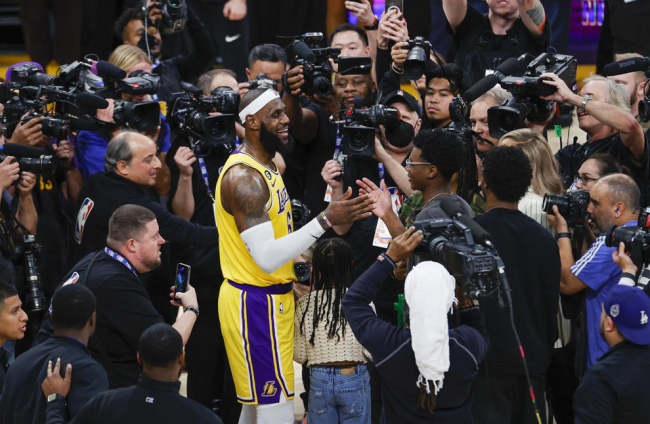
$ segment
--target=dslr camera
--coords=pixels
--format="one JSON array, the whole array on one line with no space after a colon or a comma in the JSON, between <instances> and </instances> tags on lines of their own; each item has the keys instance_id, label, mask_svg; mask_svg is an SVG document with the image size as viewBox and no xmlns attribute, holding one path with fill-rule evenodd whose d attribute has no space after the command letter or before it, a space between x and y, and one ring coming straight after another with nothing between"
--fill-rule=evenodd
<instances>
[{"instance_id":1,"label":"dslr camera","mask_svg":"<svg viewBox=\"0 0 650 424\"><path fill-rule=\"evenodd\" d=\"M182 134L188 136L191 146L198 153L196 147L205 152L209 146L234 143L236 136L235 128L236 114L239 108L240 95L228 87L217 87L210 96L204 96L199 88L187 83L181 82L184 92L174 94L170 103L169 121L171 126ZM221 112L221 115L210 115L211 112Z\"/></svg>"},{"instance_id":2,"label":"dslr camera","mask_svg":"<svg viewBox=\"0 0 650 424\"><path fill-rule=\"evenodd\" d=\"M32 312L44 310L47 306L46 299L44 292L38 264L41 249L41 245L36 242L34 234L26 234L23 237L22 245L17 246L14 259L18 261L22 260L22 264L24 269L23 273L25 282L25 308L27 312Z\"/></svg>"},{"instance_id":3,"label":"dslr camera","mask_svg":"<svg viewBox=\"0 0 650 424\"><path fill-rule=\"evenodd\" d=\"M258 88L272 89L278 92L278 86L277 81L271 79L268 75L264 73L260 73L253 81L248 81L249 86L249 90L252 90Z\"/></svg>"},{"instance_id":4,"label":"dslr camera","mask_svg":"<svg viewBox=\"0 0 650 424\"><path fill-rule=\"evenodd\" d=\"M507 76L498 81L502 88L511 93L513 97L505 101L503 105L488 109L488 123L491 137L498 138L513 130L526 127L525 121L538 122L546 121L555 103L543 100L539 97L551 95L557 90L556 88L543 82L549 78L539 77L543 73L554 73L576 92L577 86L576 79L577 61L573 56L548 53L543 53L529 63L523 77Z\"/></svg>"},{"instance_id":5,"label":"dslr camera","mask_svg":"<svg viewBox=\"0 0 650 424\"><path fill-rule=\"evenodd\" d=\"M378 104L367 108L352 108L338 112L343 119L340 122L344 124L342 132L342 152L347 155L364 156L372 157L375 152L374 148L376 129L381 125L389 126L394 126L398 124L400 119L400 114L397 109Z\"/></svg>"},{"instance_id":6,"label":"dslr camera","mask_svg":"<svg viewBox=\"0 0 650 424\"><path fill-rule=\"evenodd\" d=\"M159 0L162 15L162 19L157 22L161 34L171 34L183 31L185 28L187 21L187 6L184 0Z\"/></svg>"},{"instance_id":7,"label":"dslr camera","mask_svg":"<svg viewBox=\"0 0 650 424\"><path fill-rule=\"evenodd\" d=\"M643 265L650 262L650 206L640 213L638 220L638 226L628 227L621 227L613 226L607 231L605 242L607 247L618 247L622 241L625 246L625 250L630 253L630 258L639 269L642 269Z\"/></svg>"},{"instance_id":8,"label":"dslr camera","mask_svg":"<svg viewBox=\"0 0 650 424\"><path fill-rule=\"evenodd\" d=\"M566 219L568 227L575 227L579 225L584 226L590 199L588 190L576 190L569 193L561 195L550 193L546 193L543 198L542 207L543 211L552 214L554 205L558 207L558 212Z\"/></svg>"},{"instance_id":9,"label":"dslr camera","mask_svg":"<svg viewBox=\"0 0 650 424\"><path fill-rule=\"evenodd\" d=\"M424 254L434 261L441 263L456 280L466 296L472 299L479 299L488 297L499 289L501 260L495 249L491 249L475 242L471 230L457 219L434 219L430 220L418 221L413 224L416 231L421 230L424 237L419 246L415 249L415 253Z\"/></svg>"},{"instance_id":10,"label":"dslr camera","mask_svg":"<svg viewBox=\"0 0 650 424\"><path fill-rule=\"evenodd\" d=\"M331 94L333 89L331 81L332 70L329 59L336 61L341 49L332 47L322 48L317 47L323 38L323 33L306 33L293 42L293 49L295 56L291 67L302 65L303 71L304 83L302 89L303 94L310 97L316 94L322 98Z\"/></svg>"},{"instance_id":11,"label":"dslr camera","mask_svg":"<svg viewBox=\"0 0 650 424\"><path fill-rule=\"evenodd\" d=\"M429 59L432 46L429 41L424 39L424 37L418 36L413 39L408 41L408 46L402 48L409 50L404 66L404 71L408 78L412 80L418 80L425 73Z\"/></svg>"}]
</instances>

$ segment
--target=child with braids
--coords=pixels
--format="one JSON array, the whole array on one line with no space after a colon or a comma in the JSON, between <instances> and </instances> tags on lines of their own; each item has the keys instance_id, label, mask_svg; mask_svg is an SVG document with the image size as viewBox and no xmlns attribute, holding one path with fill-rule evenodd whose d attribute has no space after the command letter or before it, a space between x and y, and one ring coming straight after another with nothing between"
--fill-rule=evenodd
<instances>
[{"instance_id":1,"label":"child with braids","mask_svg":"<svg viewBox=\"0 0 650 424\"><path fill-rule=\"evenodd\" d=\"M307 364L310 370L310 381L307 422L311 424L344 422L349 423L370 424L370 378L365 364L366 360L363 348L355 338L343 313L341 303L348 286L353 282L353 256L349 245L341 239L329 238L318 242L314 249L312 262L311 293L299 299L296 306L295 321L295 340L294 361Z\"/></svg>"}]
</instances>

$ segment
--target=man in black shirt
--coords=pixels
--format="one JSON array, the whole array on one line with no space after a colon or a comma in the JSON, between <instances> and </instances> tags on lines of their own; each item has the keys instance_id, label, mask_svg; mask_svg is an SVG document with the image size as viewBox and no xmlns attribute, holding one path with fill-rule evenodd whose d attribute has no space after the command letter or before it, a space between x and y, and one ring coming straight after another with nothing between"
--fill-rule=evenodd
<instances>
[{"instance_id":1,"label":"man in black shirt","mask_svg":"<svg viewBox=\"0 0 650 424\"><path fill-rule=\"evenodd\" d=\"M131 424L148 422L171 423L183 422L194 423L208 423L221 424L221 420L201 405L179 394L180 384L179 377L183 360L183 340L179 333L169 325L161 323L153 325L144 331L137 344L137 358L143 369L143 373L135 386L103 392L88 402L71 423L98 424ZM58 395L58 399L47 405L47 424L60 424L68 422L65 415L65 399L70 388L70 380L67 375L63 380L56 368L43 383L43 389L45 396Z\"/></svg>"},{"instance_id":2,"label":"man in black shirt","mask_svg":"<svg viewBox=\"0 0 650 424\"><path fill-rule=\"evenodd\" d=\"M52 299L51 315L54 326L54 335L45 342L32 348L17 358L8 373L3 394L0 398L0 421L15 423L41 423L45 421L46 404L54 399L44 397L41 385L47 374L48 368L59 361L65 367L74 367L75 372L65 407L69 417L73 418L88 400L97 394L108 390L108 379L102 365L90 356L87 346L89 337L94 333L97 321L95 297L89 289L79 284L70 284L56 291Z\"/></svg>"},{"instance_id":3,"label":"man in black shirt","mask_svg":"<svg viewBox=\"0 0 650 424\"><path fill-rule=\"evenodd\" d=\"M21 308L22 303L14 287L4 282L0 281L0 394L2 391L6 373L9 367L6 351L2 347L7 340L19 340L23 338L27 329L26 325L28 320L28 316Z\"/></svg>"},{"instance_id":4,"label":"man in black shirt","mask_svg":"<svg viewBox=\"0 0 650 424\"><path fill-rule=\"evenodd\" d=\"M109 144L106 154L105 173L96 173L87 181L79 196L80 205L75 228L75 249L72 261L77 261L87 254L103 248L108 232L108 224L110 216L120 205L135 204L143 206L155 213L156 218L161 228L161 236L169 241L188 246L214 246L218 244L216 227L203 227L173 215L155 199L150 196L146 188L154 185L157 172L161 165L159 159L155 156L156 146L150 138L134 132L124 132L117 135Z\"/></svg>"},{"instance_id":5,"label":"man in black shirt","mask_svg":"<svg viewBox=\"0 0 650 424\"><path fill-rule=\"evenodd\" d=\"M558 88L553 95L541 98L569 104L578 108L579 127L588 134L587 143L569 145L557 152L555 156L560 166L561 174L565 187L570 187L579 168L594 152L608 153L629 169L633 178L641 190L641 205L645 206L648 201L648 191L650 187L647 182L650 165L650 154L647 141L640 125L629 111L629 98L624 88L615 82L601 76L594 76L586 79L580 95L574 94L564 82L555 75L550 73L541 75L552 79L544 82Z\"/></svg>"},{"instance_id":6,"label":"man in black shirt","mask_svg":"<svg viewBox=\"0 0 650 424\"><path fill-rule=\"evenodd\" d=\"M166 242L160 233L156 217L153 212L141 206L127 204L120 207L113 213L108 224L108 234L105 247L87 255L71 269L62 284L73 283L86 285L93 293L97 301L97 326L95 334L89 339L88 347L92 354L107 370L110 388L123 387L136 383L140 370L135 357L137 340L147 327L163 321L162 316L155 310L140 275L160 267L160 246ZM182 334L184 343L188 340L198 314L196 293L190 286L185 293L174 293L173 306L184 306L185 312L176 320L174 327ZM52 326L46 319L40 333L47 334Z\"/></svg>"},{"instance_id":7,"label":"man in black shirt","mask_svg":"<svg viewBox=\"0 0 650 424\"><path fill-rule=\"evenodd\" d=\"M467 0L443 0L443 7L448 23L448 29L452 34L454 62L468 74L473 84L486 75L486 70L494 70L506 59L528 53L536 56L546 51L549 43L549 25L546 19L545 12L540 0L487 0L489 12L486 16L482 14L472 6L467 4Z\"/></svg>"},{"instance_id":8,"label":"man in black shirt","mask_svg":"<svg viewBox=\"0 0 650 424\"><path fill-rule=\"evenodd\" d=\"M646 423L650 414L650 404L648 400L650 389L646 383L649 377L650 363L650 327L648 319L650 308L650 298L639 288L619 284L610 290L602 305L600 333L611 348L583 377L573 397L576 424L589 423L614 423L637 424Z\"/></svg>"},{"instance_id":9,"label":"man in black shirt","mask_svg":"<svg viewBox=\"0 0 650 424\"><path fill-rule=\"evenodd\" d=\"M494 423L538 423L537 418L533 410L520 352L523 348L539 412L545 422L544 390L546 373L550 360L552 347L557 337L557 315L561 264L557 243L545 228L518 210L518 202L528 189L532 176L531 166L523 151L509 147L497 147L488 152L483 160L483 175L482 188L486 201L486 213L474 219L492 236L492 241L504 262L512 297L514 320L521 342L520 347L511 328L511 320L508 307L502 307L502 296L489 298L481 302L491 347L475 382L475 399L472 411L475 423L487 423L489 416Z\"/></svg>"}]
</instances>

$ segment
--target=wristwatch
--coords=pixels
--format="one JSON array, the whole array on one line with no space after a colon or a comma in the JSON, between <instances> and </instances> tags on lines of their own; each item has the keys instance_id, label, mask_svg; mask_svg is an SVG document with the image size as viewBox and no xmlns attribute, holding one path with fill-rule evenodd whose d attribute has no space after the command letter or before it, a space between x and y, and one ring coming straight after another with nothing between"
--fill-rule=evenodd
<instances>
[{"instance_id":1,"label":"wristwatch","mask_svg":"<svg viewBox=\"0 0 650 424\"><path fill-rule=\"evenodd\" d=\"M184 310L184 312L190 311L195 313L197 316L198 318L199 314L199 310L196 306L190 305L191 306L187 306Z\"/></svg>"},{"instance_id":2,"label":"wristwatch","mask_svg":"<svg viewBox=\"0 0 650 424\"><path fill-rule=\"evenodd\" d=\"M53 402L57 400L64 400L64 402L66 398L60 394L56 393L51 393L47 398L47 403L49 403Z\"/></svg>"},{"instance_id":3,"label":"wristwatch","mask_svg":"<svg viewBox=\"0 0 650 424\"><path fill-rule=\"evenodd\" d=\"M585 113L585 109L587 102L594 99L594 97L590 95L585 95L580 105L579 110L581 113Z\"/></svg>"}]
</instances>

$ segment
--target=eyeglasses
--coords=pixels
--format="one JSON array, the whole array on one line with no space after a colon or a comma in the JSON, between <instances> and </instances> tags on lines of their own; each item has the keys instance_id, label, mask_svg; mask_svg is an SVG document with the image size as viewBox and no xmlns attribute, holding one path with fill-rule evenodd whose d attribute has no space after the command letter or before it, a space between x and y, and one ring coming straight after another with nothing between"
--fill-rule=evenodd
<instances>
[{"instance_id":1,"label":"eyeglasses","mask_svg":"<svg viewBox=\"0 0 650 424\"><path fill-rule=\"evenodd\" d=\"M576 175L575 179L574 180L574 184L576 184L579 182L584 186L585 186L591 182L596 181L600 178L591 178L584 176Z\"/></svg>"},{"instance_id":2,"label":"eyeglasses","mask_svg":"<svg viewBox=\"0 0 650 424\"><path fill-rule=\"evenodd\" d=\"M413 165L432 165L431 163L427 162L413 162L409 157L405 162L405 167L408 171Z\"/></svg>"}]
</instances>

